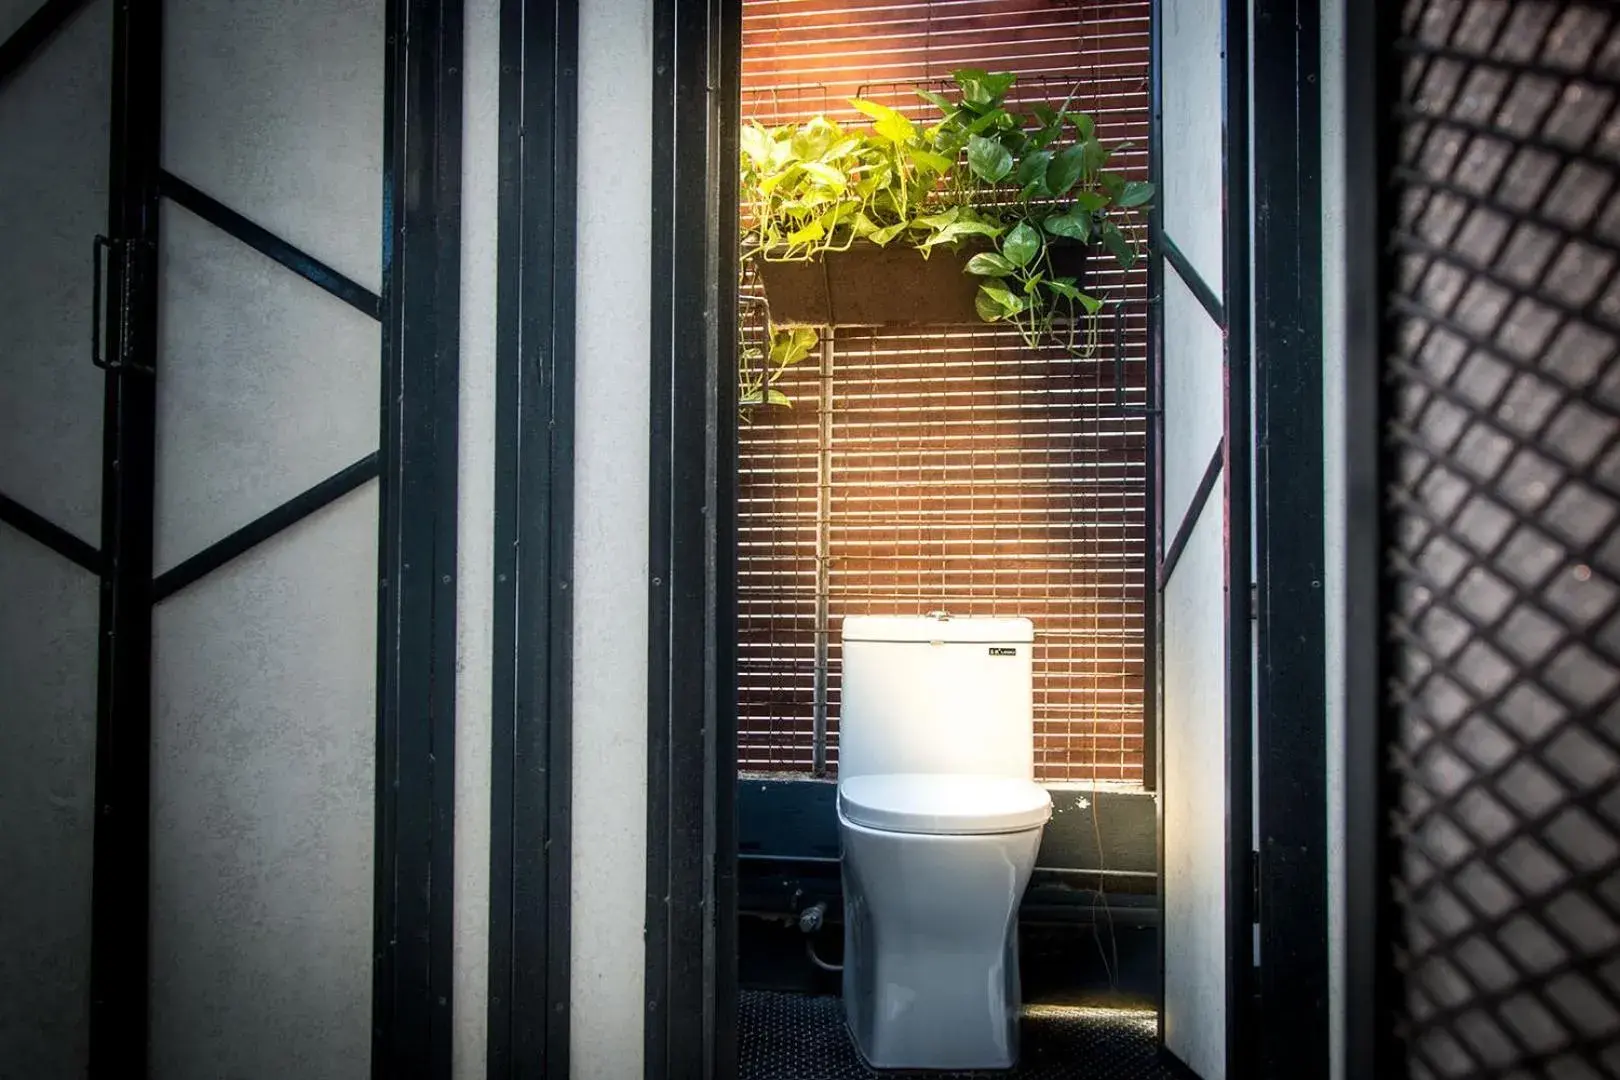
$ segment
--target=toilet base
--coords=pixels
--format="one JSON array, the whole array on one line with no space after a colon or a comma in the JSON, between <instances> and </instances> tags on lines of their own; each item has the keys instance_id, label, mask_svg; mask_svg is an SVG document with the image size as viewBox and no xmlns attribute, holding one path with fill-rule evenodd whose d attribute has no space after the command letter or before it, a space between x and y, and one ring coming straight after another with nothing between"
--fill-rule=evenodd
<instances>
[{"instance_id":1,"label":"toilet base","mask_svg":"<svg viewBox=\"0 0 1620 1080\"><path fill-rule=\"evenodd\" d=\"M966 1033L959 1030L949 1032L931 1026L928 1020L912 1025L889 1025L871 1045L864 1043L846 1006L843 1025L861 1063L871 1070L898 1077L921 1074L933 1076L940 1072L997 1074L1008 1072L1017 1066L1019 1043L1016 1016L1003 1030ZM987 1001L986 1008L996 1007Z\"/></svg>"},{"instance_id":2,"label":"toilet base","mask_svg":"<svg viewBox=\"0 0 1620 1080\"><path fill-rule=\"evenodd\" d=\"M1041 828L1011 833L959 836L886 833L841 820L845 917L844 1013L851 1038L863 1061L877 1070L997 1071L1012 1068L1017 1062L1020 1001L1016 913L1038 851Z\"/></svg>"}]
</instances>

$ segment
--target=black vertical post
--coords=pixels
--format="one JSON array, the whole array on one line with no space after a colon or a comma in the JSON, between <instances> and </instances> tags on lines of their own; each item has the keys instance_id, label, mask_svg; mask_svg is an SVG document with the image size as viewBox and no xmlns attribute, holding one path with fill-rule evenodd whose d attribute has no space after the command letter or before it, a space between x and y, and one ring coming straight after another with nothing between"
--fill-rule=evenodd
<instances>
[{"instance_id":1,"label":"black vertical post","mask_svg":"<svg viewBox=\"0 0 1620 1080\"><path fill-rule=\"evenodd\" d=\"M1261 950L1257 995L1265 1024L1256 1028L1258 1076L1327 1076L1329 1047L1327 913L1326 722L1323 403L1321 304L1319 0L1255 0L1253 42L1254 115L1255 313L1253 332L1256 380L1256 540L1257 558L1259 887Z\"/></svg>"},{"instance_id":2,"label":"black vertical post","mask_svg":"<svg viewBox=\"0 0 1620 1080\"><path fill-rule=\"evenodd\" d=\"M91 950L90 1075L97 1080L147 1075L152 597L157 326L158 180L161 113L161 5L119 1L114 8L109 224L113 254L108 269L101 548L105 558L101 585Z\"/></svg>"},{"instance_id":3,"label":"black vertical post","mask_svg":"<svg viewBox=\"0 0 1620 1080\"><path fill-rule=\"evenodd\" d=\"M705 826L710 778L705 752L707 699L705 642L711 629L706 595L708 562L707 388L709 335L705 317L711 291L712 245L707 192L710 112L707 90L708 19L705 3L679 0L655 6L653 30L654 114L651 388L649 715L646 1077L696 1077L705 1075L705 1008L700 988L705 986Z\"/></svg>"},{"instance_id":4,"label":"black vertical post","mask_svg":"<svg viewBox=\"0 0 1620 1080\"><path fill-rule=\"evenodd\" d=\"M735 412L731 389L735 319L735 132L725 126L736 113L734 73L741 21L736 0L679 0L655 6L653 29L652 339L651 352L649 696L645 1068L647 1079L721 1076L733 1054L727 1029L734 995L732 916L735 723L733 559L734 497Z\"/></svg>"},{"instance_id":5,"label":"black vertical post","mask_svg":"<svg viewBox=\"0 0 1620 1080\"><path fill-rule=\"evenodd\" d=\"M1159 1046L1163 1048L1166 955L1164 926L1166 913L1163 769L1162 647L1163 613L1159 567L1165 551L1163 492L1164 488L1163 446L1164 386L1164 258L1159 241L1163 235L1162 36L1162 0L1153 0L1150 8L1149 111L1148 173L1158 192L1149 209L1147 375L1149 409L1146 470L1151 514L1146 532L1144 584L1144 619L1151 632L1144 640L1144 662L1154 675L1145 692L1144 724L1152 728L1151 750L1145 745L1144 754L1151 754L1151 780L1144 768L1144 786L1154 791L1156 851L1155 866L1160 873L1155 900L1158 922L1156 945L1156 1032Z\"/></svg>"},{"instance_id":6,"label":"black vertical post","mask_svg":"<svg viewBox=\"0 0 1620 1080\"><path fill-rule=\"evenodd\" d=\"M1222 309L1225 314L1225 417L1224 460L1226 557L1226 775L1227 809L1225 914L1227 923L1226 1075L1233 1078L1253 1075L1252 962L1255 920L1253 896L1253 661L1250 610L1252 513L1250 274L1249 34L1248 0L1223 0L1223 153L1225 205Z\"/></svg>"},{"instance_id":7,"label":"black vertical post","mask_svg":"<svg viewBox=\"0 0 1620 1080\"><path fill-rule=\"evenodd\" d=\"M741 115L742 0L716 0L710 3L711 84L718 99L718 122L711 127L711 160L718 163L711 187L710 217L719 228L711 273L710 326L714 343L709 350L710 443L707 454L711 471L710 602L712 614L706 681L710 697L707 753L711 772L709 827L712 838L710 898L713 925L707 1029L712 1048L708 1076L728 1080L737 1075L738 960L737 955L737 808L738 708L737 519L738 387L736 370L738 313L739 201L737 168Z\"/></svg>"},{"instance_id":8,"label":"black vertical post","mask_svg":"<svg viewBox=\"0 0 1620 1080\"><path fill-rule=\"evenodd\" d=\"M578 6L573 0L503 0L501 14L496 441L493 723L491 814L491 906L487 1074L490 1080L567 1076L569 1071L571 694L574 377L574 269Z\"/></svg>"},{"instance_id":9,"label":"black vertical post","mask_svg":"<svg viewBox=\"0 0 1620 1080\"><path fill-rule=\"evenodd\" d=\"M1345 122L1346 319L1345 450L1346 463L1345 784L1345 1077L1403 1080L1409 1067L1395 1032L1395 1018L1402 991L1394 960L1402 936L1394 889L1401 855L1394 832L1396 719L1389 698L1393 666L1387 619L1394 610L1394 581L1385 560L1391 510L1384 491L1393 474L1385 423L1394 415L1385 359L1394 354L1392 311L1396 209L1393 194L1398 80L1395 49L1399 5L1344 4Z\"/></svg>"},{"instance_id":10,"label":"black vertical post","mask_svg":"<svg viewBox=\"0 0 1620 1080\"><path fill-rule=\"evenodd\" d=\"M456 626L457 425L459 389L459 282L463 16L461 0L391 0L388 7L384 165L382 455L380 514L375 934L372 1075L380 1080L448 1080L451 1071L453 838Z\"/></svg>"}]
</instances>

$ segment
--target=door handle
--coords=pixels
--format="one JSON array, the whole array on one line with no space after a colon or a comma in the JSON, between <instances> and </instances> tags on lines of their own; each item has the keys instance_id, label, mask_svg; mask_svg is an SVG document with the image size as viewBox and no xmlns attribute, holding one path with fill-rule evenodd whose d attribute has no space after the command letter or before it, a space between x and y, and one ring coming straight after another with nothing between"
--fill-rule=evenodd
<instances>
[{"instance_id":1,"label":"door handle","mask_svg":"<svg viewBox=\"0 0 1620 1080\"><path fill-rule=\"evenodd\" d=\"M150 241L116 239L98 234L93 239L92 257L93 273L92 300L92 340L91 359L94 366L104 371L115 372L127 370L149 375L154 373L152 367L122 360L129 350L130 295L132 277L137 273L136 261L139 252L155 250ZM103 351L104 276L120 257L122 261L115 315L119 336L117 343L119 357ZM108 255L108 265L103 264L103 251Z\"/></svg>"},{"instance_id":2,"label":"door handle","mask_svg":"<svg viewBox=\"0 0 1620 1080\"><path fill-rule=\"evenodd\" d=\"M105 249L110 254L113 244L108 237L99 234L94 237L92 250L93 272L92 307L92 346L91 357L93 365L103 370L108 370L109 366L102 353L103 275L104 271L102 253Z\"/></svg>"}]
</instances>

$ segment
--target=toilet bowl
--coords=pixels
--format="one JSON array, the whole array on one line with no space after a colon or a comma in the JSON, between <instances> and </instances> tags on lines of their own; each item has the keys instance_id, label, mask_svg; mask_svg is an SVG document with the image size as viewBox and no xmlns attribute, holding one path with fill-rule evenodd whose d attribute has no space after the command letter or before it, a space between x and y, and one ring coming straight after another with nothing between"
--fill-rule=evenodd
<instances>
[{"instance_id":1,"label":"toilet bowl","mask_svg":"<svg viewBox=\"0 0 1620 1080\"><path fill-rule=\"evenodd\" d=\"M1020 994L1017 952L1017 914L1051 810L1049 794L1033 781L1032 625L1023 619L956 619L937 614L923 618L848 618L843 623L844 653L838 796L845 912L844 1010L852 1040L867 1064L880 1069L983 1070L1009 1068L1017 1062Z\"/></svg>"}]
</instances>

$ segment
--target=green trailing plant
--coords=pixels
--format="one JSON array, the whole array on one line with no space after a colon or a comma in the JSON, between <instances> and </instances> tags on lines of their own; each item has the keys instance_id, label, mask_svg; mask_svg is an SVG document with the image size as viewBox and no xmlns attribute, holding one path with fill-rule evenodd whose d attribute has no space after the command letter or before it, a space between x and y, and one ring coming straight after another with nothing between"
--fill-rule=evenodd
<instances>
[{"instance_id":1,"label":"green trailing plant","mask_svg":"<svg viewBox=\"0 0 1620 1080\"><path fill-rule=\"evenodd\" d=\"M1063 244L1102 248L1127 270L1137 261L1141 214L1156 194L1151 183L1128 180L1109 167L1114 154L1130 144L1104 146L1092 116L1069 109L1074 93L1059 107L1040 104L1024 115L1006 104L1016 76L965 68L954 73L951 93L918 92L939 111L938 120L923 127L892 108L859 98L850 102L873 123L852 131L821 115L799 125L768 129L752 122L741 132L741 186L744 222L744 259L814 261L859 243L911 245L925 257L941 246L968 256L963 270L981 279L974 306L982 321L1015 325L1028 345L1057 344L1080 356L1095 349L1097 317L1107 300L1084 291L1078 278L1060 273L1052 252Z\"/></svg>"},{"instance_id":2,"label":"green trailing plant","mask_svg":"<svg viewBox=\"0 0 1620 1080\"><path fill-rule=\"evenodd\" d=\"M743 347L739 373L739 404L746 414L749 409L764 405L791 406L792 401L774 385L787 369L809 357L819 342L819 336L815 330L807 327L778 328L769 327L765 344L748 344Z\"/></svg>"}]
</instances>

